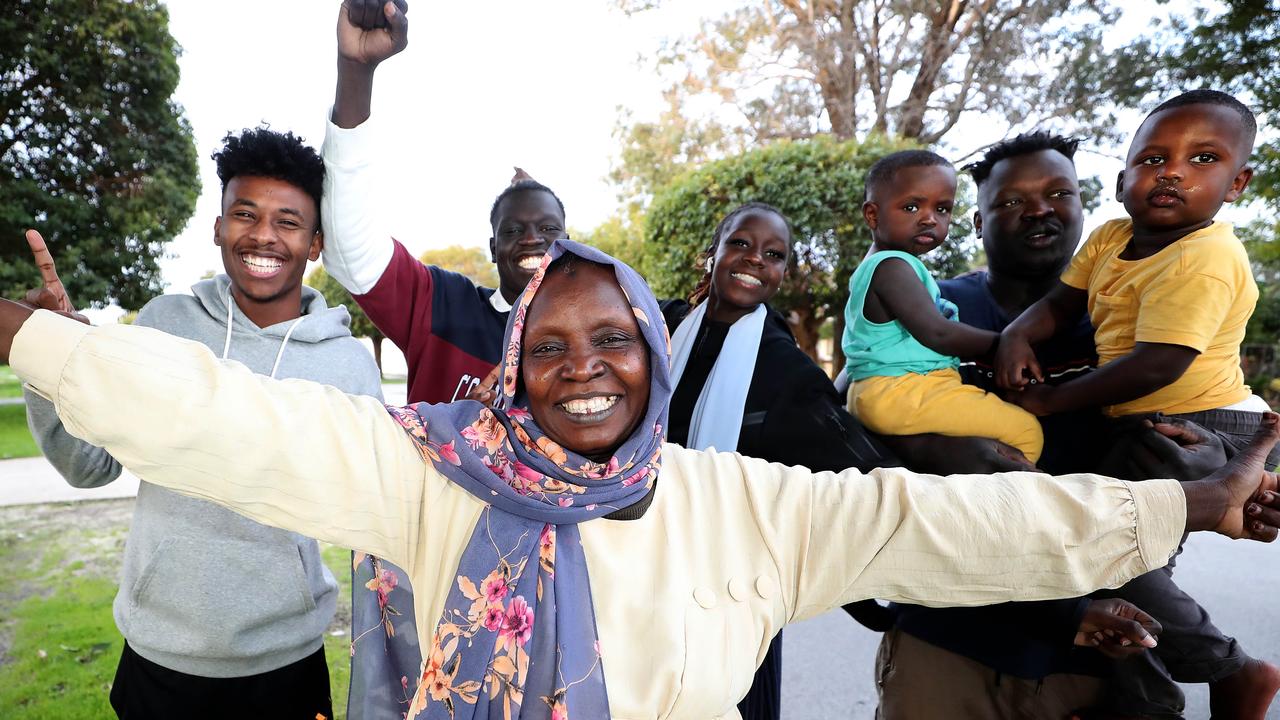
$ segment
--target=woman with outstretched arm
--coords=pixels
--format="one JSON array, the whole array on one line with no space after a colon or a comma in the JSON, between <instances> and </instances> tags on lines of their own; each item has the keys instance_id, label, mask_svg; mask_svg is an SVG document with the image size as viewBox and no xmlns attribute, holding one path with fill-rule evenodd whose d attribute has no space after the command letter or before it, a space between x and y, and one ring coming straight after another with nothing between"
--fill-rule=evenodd
<instances>
[{"instance_id":1,"label":"woman with outstretched arm","mask_svg":"<svg viewBox=\"0 0 1280 720\"><path fill-rule=\"evenodd\" d=\"M214 357L205 347L135 326L90 327L55 314L0 300L0 355L28 385L52 401L69 432L104 448L147 481L219 502L260 521L388 558L408 571L414 583L424 666L410 717L732 718L761 655L780 626L859 599L874 597L933 605L967 605L1082 595L1164 565L1186 530L1213 530L1232 537L1272 541L1280 524L1276 478L1260 467L1278 432L1273 414L1248 450L1205 481L1127 483L1090 475L1052 477L1030 473L940 478L897 469L816 473L726 453L688 450L663 443L671 389L667 334L652 293L631 268L587 246L557 240L509 316L499 409L470 401L394 409L314 383L266 378Z\"/></svg>"}]
</instances>

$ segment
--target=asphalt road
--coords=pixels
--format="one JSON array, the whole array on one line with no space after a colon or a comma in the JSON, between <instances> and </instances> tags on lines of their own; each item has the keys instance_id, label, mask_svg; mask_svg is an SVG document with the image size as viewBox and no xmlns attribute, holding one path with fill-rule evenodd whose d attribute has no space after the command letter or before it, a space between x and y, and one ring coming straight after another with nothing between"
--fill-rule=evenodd
<instances>
[{"instance_id":1,"label":"asphalt road","mask_svg":"<svg viewBox=\"0 0 1280 720\"><path fill-rule=\"evenodd\" d=\"M1250 654L1280 665L1280 546L1231 540L1203 533L1193 536L1179 559L1174 579L1207 609L1218 626L1227 634L1236 636ZM875 713L874 656L880 636L861 627L840 610L788 627L784 635L783 720L809 720L826 719L871 720ZM1188 720L1208 719L1208 695L1205 685L1186 686ZM1280 720L1280 702L1273 704L1267 720Z\"/></svg>"}]
</instances>

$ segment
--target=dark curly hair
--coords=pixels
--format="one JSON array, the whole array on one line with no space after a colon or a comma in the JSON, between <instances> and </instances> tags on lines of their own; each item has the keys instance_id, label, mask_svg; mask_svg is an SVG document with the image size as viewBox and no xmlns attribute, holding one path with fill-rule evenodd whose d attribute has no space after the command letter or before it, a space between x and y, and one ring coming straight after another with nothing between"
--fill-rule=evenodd
<instances>
[{"instance_id":1,"label":"dark curly hair","mask_svg":"<svg viewBox=\"0 0 1280 720\"><path fill-rule=\"evenodd\" d=\"M724 235L735 219L748 212L755 211L772 213L780 218L787 227L788 235L788 246L790 245L792 228L790 221L783 212L776 207L763 202L751 201L738 206L725 215L716 226L713 232L711 243L698 255L697 266L705 268L707 260L713 258ZM688 302L692 305L696 305L706 299L709 293L711 281L711 271L707 268L688 298Z\"/></svg>"},{"instance_id":2,"label":"dark curly hair","mask_svg":"<svg viewBox=\"0 0 1280 720\"><path fill-rule=\"evenodd\" d=\"M995 165L1000 161L1046 150L1053 150L1063 155L1069 160L1073 160L1079 144L1079 139L1053 134L1043 130L1037 130L1020 134L1012 138L1001 141L989 147L980 159L962 168L971 174L976 185L981 187L989 177Z\"/></svg>"},{"instance_id":3,"label":"dark curly hair","mask_svg":"<svg viewBox=\"0 0 1280 720\"><path fill-rule=\"evenodd\" d=\"M223 147L212 154L224 194L230 181L237 176L253 176L277 179L296 186L311 196L315 203L318 222L325 175L324 162L316 150L304 143L303 139L290 132L280 133L264 127L243 130L239 135L228 133L223 139Z\"/></svg>"},{"instance_id":4,"label":"dark curly hair","mask_svg":"<svg viewBox=\"0 0 1280 720\"><path fill-rule=\"evenodd\" d=\"M490 219L491 228L495 225L500 203L509 196L518 192L533 191L547 193L554 199L559 208L562 219L565 215L565 208L563 203L557 195L548 187L532 179L525 179L516 181L503 190L495 199L491 208Z\"/></svg>"}]
</instances>

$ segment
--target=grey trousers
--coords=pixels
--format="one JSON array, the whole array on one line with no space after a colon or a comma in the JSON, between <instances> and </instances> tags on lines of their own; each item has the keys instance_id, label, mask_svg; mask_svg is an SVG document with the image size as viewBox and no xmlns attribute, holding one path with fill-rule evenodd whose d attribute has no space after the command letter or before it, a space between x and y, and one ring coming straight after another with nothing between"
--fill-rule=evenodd
<instances>
[{"instance_id":1,"label":"grey trousers","mask_svg":"<svg viewBox=\"0 0 1280 720\"><path fill-rule=\"evenodd\" d=\"M1098 597L1115 596L1124 598L1155 617L1163 626L1158 646L1153 650L1114 664L1112 681L1104 707L1119 714L1163 718L1182 718L1186 698L1176 683L1211 683L1238 672L1249 658L1236 640L1226 635L1214 625L1207 611L1175 584L1172 575L1182 544L1167 566L1134 579L1118 590L1095 593ZM1212 432L1222 440L1228 459L1247 446L1261 420L1261 413L1227 410L1212 410L1171 416L1193 422ZM1274 468L1280 460L1280 447L1268 457L1268 468Z\"/></svg>"}]
</instances>

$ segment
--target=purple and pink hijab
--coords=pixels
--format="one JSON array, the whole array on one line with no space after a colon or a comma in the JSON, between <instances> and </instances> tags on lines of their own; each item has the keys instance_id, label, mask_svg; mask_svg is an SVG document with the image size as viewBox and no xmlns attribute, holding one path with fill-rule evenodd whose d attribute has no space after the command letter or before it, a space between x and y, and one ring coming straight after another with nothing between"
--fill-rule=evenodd
<instances>
[{"instance_id":1,"label":"purple and pink hijab","mask_svg":"<svg viewBox=\"0 0 1280 720\"><path fill-rule=\"evenodd\" d=\"M471 401L388 409L415 441L425 462L486 504L463 552L445 606L428 646L423 647L423 672L408 713L409 718L451 719L530 718L557 720L610 717L587 566L577 526L639 502L652 491L657 477L671 391L669 338L658 305L645 281L630 267L593 248L562 239L550 246L541 266L512 309L506 328L500 399L493 408ZM606 463L589 460L547 438L533 419L519 379L523 332L528 311L551 264L565 254L610 267L630 304L650 352L651 390L646 416Z\"/></svg>"}]
</instances>

